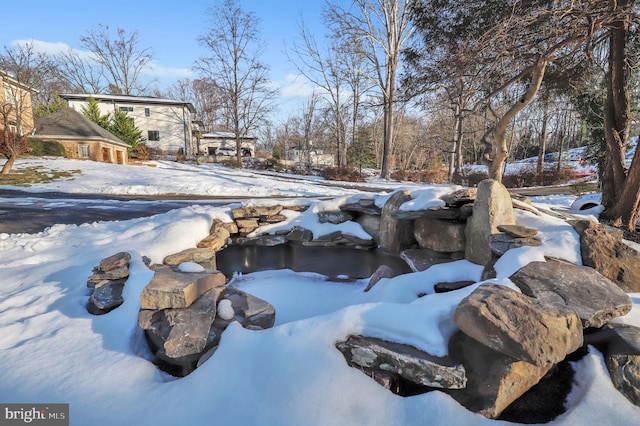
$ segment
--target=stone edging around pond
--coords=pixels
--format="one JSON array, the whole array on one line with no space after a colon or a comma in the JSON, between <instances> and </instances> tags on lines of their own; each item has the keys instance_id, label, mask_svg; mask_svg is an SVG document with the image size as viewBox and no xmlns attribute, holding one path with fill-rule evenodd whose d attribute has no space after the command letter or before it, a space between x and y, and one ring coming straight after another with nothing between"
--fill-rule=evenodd
<instances>
[{"instance_id":1,"label":"stone edging around pond","mask_svg":"<svg viewBox=\"0 0 640 426\"><path fill-rule=\"evenodd\" d=\"M615 386L633 403L640 406L640 390L629 383L639 383L629 372L637 371L640 360L640 332L637 328L608 325L608 321L629 311L632 303L618 282L612 281L594 269L551 259L527 265L511 277L522 293L496 285L482 284L460 303L453 318L460 331L451 339L448 358L442 361L399 342L384 342L365 336L354 336L336 344L349 364L364 372L389 389L403 395L437 389L445 391L469 409L490 418L497 418L550 371L556 371L566 357L586 348L584 341L597 346L604 354ZM535 230L517 225L512 208L526 208L537 215L537 210L511 197L502 186L492 181L480 183L478 190L466 190L444 197L445 208L415 212L404 212L399 208L411 195L401 190L393 194L382 209L377 209L372 200L361 199L356 205L341 206L340 212L323 212L321 220L336 221L356 220L372 235L373 244L350 240L343 235L313 237L308 230L296 228L280 235L248 237L263 224L278 223L283 207L245 207L233 210L234 223L213 222L211 234L194 248L166 257L162 265L152 265L154 280L169 281L173 300L179 301L178 305L142 305L137 324L144 330L157 366L177 376L189 374L215 351L221 334L231 321L237 321L247 328L263 329L273 326L275 312L268 302L226 286L226 280L215 272L215 253L229 244L316 244L365 248L377 245L386 250L401 251L415 270L423 270L436 263L465 258L486 266L483 279L491 278L493 262L511 248L539 244ZM104 310L87 308L94 313L106 313L122 301L113 295L125 284L130 255L120 253L100 262L87 284L95 288L90 305L102 294L117 302ZM622 243L606 232L594 240L592 226L574 222L582 240L594 246L604 238L612 248ZM197 262L219 279L204 278L201 273L179 278L176 266L185 262ZM615 268L598 250L591 250L600 260L591 262L610 275ZM633 260L620 263L624 267L640 264L636 253L626 255ZM373 276L367 290L388 273L382 270ZM543 324L542 328L522 330L528 324ZM636 348L622 353L614 347ZM612 338L626 344L611 345ZM510 318L518 318L517 324L510 323Z\"/></svg>"}]
</instances>

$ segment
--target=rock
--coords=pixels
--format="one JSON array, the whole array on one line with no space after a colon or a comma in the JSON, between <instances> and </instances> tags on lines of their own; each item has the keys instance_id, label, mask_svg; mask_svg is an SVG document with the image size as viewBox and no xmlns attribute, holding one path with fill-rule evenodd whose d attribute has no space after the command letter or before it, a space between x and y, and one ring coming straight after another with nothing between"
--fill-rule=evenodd
<instances>
[{"instance_id":1,"label":"rock","mask_svg":"<svg viewBox=\"0 0 640 426\"><path fill-rule=\"evenodd\" d=\"M551 368L539 382L514 401L498 416L497 420L514 423L527 424L545 424L554 420L559 416L567 411L565 404L568 400L573 388L575 372L568 358Z\"/></svg>"},{"instance_id":2,"label":"rock","mask_svg":"<svg viewBox=\"0 0 640 426\"><path fill-rule=\"evenodd\" d=\"M449 341L449 355L465 367L467 379L466 388L459 390L446 392L452 397L469 410L480 414L491 419L495 419L514 401L539 382L542 377L550 370L553 364L549 363L541 366L537 366L524 361L520 361L489 348L461 332L456 332Z\"/></svg>"},{"instance_id":3,"label":"rock","mask_svg":"<svg viewBox=\"0 0 640 426\"><path fill-rule=\"evenodd\" d=\"M246 235L254 231L259 228L258 219L254 218L247 219L239 219L235 221L239 229L238 231L240 235Z\"/></svg>"},{"instance_id":4,"label":"rock","mask_svg":"<svg viewBox=\"0 0 640 426\"><path fill-rule=\"evenodd\" d=\"M240 208L232 209L232 215L234 219L256 218L270 216L279 214L283 210L283 206L279 205L273 206L255 206L251 207L247 206Z\"/></svg>"},{"instance_id":5,"label":"rock","mask_svg":"<svg viewBox=\"0 0 640 426\"><path fill-rule=\"evenodd\" d=\"M287 220L287 217L281 214L276 214L278 215L270 215L265 217L261 217L260 219L260 223L264 223L269 224L279 223L284 221Z\"/></svg>"},{"instance_id":6,"label":"rock","mask_svg":"<svg viewBox=\"0 0 640 426\"><path fill-rule=\"evenodd\" d=\"M493 350L540 367L559 362L582 345L583 341L582 326L577 315L565 307L550 305L536 299L529 297L507 287L491 284L482 284L458 304L454 314L454 321L463 332Z\"/></svg>"},{"instance_id":7,"label":"rock","mask_svg":"<svg viewBox=\"0 0 640 426\"><path fill-rule=\"evenodd\" d=\"M318 213L318 219L320 223L340 224L348 221L353 220L353 215L348 212L344 211L322 211Z\"/></svg>"},{"instance_id":8,"label":"rock","mask_svg":"<svg viewBox=\"0 0 640 426\"><path fill-rule=\"evenodd\" d=\"M129 271L128 266L122 266L106 271L99 271L89 277L87 285L89 287L95 287L95 283L104 280L115 280L127 278L129 275ZM92 282L93 284L88 283Z\"/></svg>"},{"instance_id":9,"label":"rock","mask_svg":"<svg viewBox=\"0 0 640 426\"><path fill-rule=\"evenodd\" d=\"M213 233L216 229L220 228L224 228L228 231L230 235L233 235L238 233L238 227L236 223L234 222L223 222L222 220L218 219L214 219L210 233Z\"/></svg>"},{"instance_id":10,"label":"rock","mask_svg":"<svg viewBox=\"0 0 640 426\"><path fill-rule=\"evenodd\" d=\"M610 280L601 275L594 269L548 258L546 262L532 262L522 268L510 277L511 281L518 286L524 294L551 305L565 307L576 313L580 319L584 328L591 327L600 327L613 318L627 314L632 309L632 303L629 296L625 293Z\"/></svg>"},{"instance_id":11,"label":"rock","mask_svg":"<svg viewBox=\"0 0 640 426\"><path fill-rule=\"evenodd\" d=\"M270 247L275 246L286 243L287 239L282 235L263 235L258 237L248 238L240 238L236 240L236 244L241 245L245 245L266 246Z\"/></svg>"},{"instance_id":12,"label":"rock","mask_svg":"<svg viewBox=\"0 0 640 426\"><path fill-rule=\"evenodd\" d=\"M493 254L501 256L509 250L521 247L530 246L541 246L541 241L537 239L528 237L527 238L519 237L514 237L511 235L504 233L498 233L489 235L489 246Z\"/></svg>"},{"instance_id":13,"label":"rock","mask_svg":"<svg viewBox=\"0 0 640 426\"><path fill-rule=\"evenodd\" d=\"M214 325L219 330L224 330L229 323L233 321L237 321L245 328L256 327L259 329L266 329L274 326L276 313L274 307L266 301L250 294L232 287L227 287L227 291L224 298L230 300L235 314L233 318L228 320L224 320L220 318L216 318Z\"/></svg>"},{"instance_id":14,"label":"rock","mask_svg":"<svg viewBox=\"0 0 640 426\"><path fill-rule=\"evenodd\" d=\"M537 235L538 231L535 229L519 225L500 225L496 228L500 231L505 233L510 236L514 238L529 238Z\"/></svg>"},{"instance_id":15,"label":"rock","mask_svg":"<svg viewBox=\"0 0 640 426\"><path fill-rule=\"evenodd\" d=\"M285 237L287 241L298 242L305 242L313 240L313 234L310 230L296 226L287 233Z\"/></svg>"},{"instance_id":16,"label":"rock","mask_svg":"<svg viewBox=\"0 0 640 426\"><path fill-rule=\"evenodd\" d=\"M640 253L623 243L620 239L613 236L597 223L585 220L568 221L576 230L580 236L580 246L583 265L591 267L615 283L623 290L628 293L640 292Z\"/></svg>"},{"instance_id":17,"label":"rock","mask_svg":"<svg viewBox=\"0 0 640 426\"><path fill-rule=\"evenodd\" d=\"M442 293L456 290L467 287L476 283L473 281L458 281L456 282L444 282L438 283L434 285L434 289L435 293Z\"/></svg>"},{"instance_id":18,"label":"rock","mask_svg":"<svg viewBox=\"0 0 640 426\"><path fill-rule=\"evenodd\" d=\"M603 355L614 386L619 391L636 406L640 406L640 328L628 325L610 324L602 329L585 336L585 343L595 346Z\"/></svg>"},{"instance_id":19,"label":"rock","mask_svg":"<svg viewBox=\"0 0 640 426\"><path fill-rule=\"evenodd\" d=\"M465 254L466 259L476 264L485 265L491 260L492 254L489 245L489 236L498 232L497 226L502 225L512 225L516 224L510 194L502 184L494 180L488 179L479 182L477 197L474 203L472 216L467 220L467 224L465 232L466 239Z\"/></svg>"},{"instance_id":20,"label":"rock","mask_svg":"<svg viewBox=\"0 0 640 426\"><path fill-rule=\"evenodd\" d=\"M429 249L438 252L457 252L465 250L465 223L440 220L426 219L417 219L414 224L414 236L420 247Z\"/></svg>"},{"instance_id":21,"label":"rock","mask_svg":"<svg viewBox=\"0 0 640 426\"><path fill-rule=\"evenodd\" d=\"M436 220L459 221L465 220L472 214L472 210L460 208L451 208L445 207L443 208L432 208L424 210L406 211L397 211L392 214L392 217L398 220L404 220L427 219Z\"/></svg>"},{"instance_id":22,"label":"rock","mask_svg":"<svg viewBox=\"0 0 640 426\"><path fill-rule=\"evenodd\" d=\"M363 214L355 220L364 229L366 233L370 235L374 241L378 243L380 240L380 223L381 219L379 215L378 216Z\"/></svg>"},{"instance_id":23,"label":"rock","mask_svg":"<svg viewBox=\"0 0 640 426\"><path fill-rule=\"evenodd\" d=\"M454 192L440 197L445 203L448 206L458 207L465 204L473 203L477 197L477 188L464 188Z\"/></svg>"},{"instance_id":24,"label":"rock","mask_svg":"<svg viewBox=\"0 0 640 426\"><path fill-rule=\"evenodd\" d=\"M380 216L381 212L381 208L375 205L375 200L367 198L360 198L356 203L352 203L341 205L340 209L344 211L360 213L365 215L376 216Z\"/></svg>"},{"instance_id":25,"label":"rock","mask_svg":"<svg viewBox=\"0 0 640 426\"><path fill-rule=\"evenodd\" d=\"M382 209L380 227L380 244L381 248L391 251L399 252L404 249L409 248L412 244L414 240L411 222L394 218L394 213L397 212L404 203L411 200L410 191L402 190L394 193L387 201Z\"/></svg>"},{"instance_id":26,"label":"rock","mask_svg":"<svg viewBox=\"0 0 640 426\"><path fill-rule=\"evenodd\" d=\"M198 241L197 248L208 248L214 251L218 251L222 249L227 246L230 242L230 234L228 230L222 227L216 227L216 229L208 236L199 242Z\"/></svg>"},{"instance_id":27,"label":"rock","mask_svg":"<svg viewBox=\"0 0 640 426\"><path fill-rule=\"evenodd\" d=\"M156 356L179 359L192 357L194 361L200 356L206 345L210 329L215 317L217 301L225 291L225 287L218 287L210 290L204 294L188 307L175 309L161 309L151 313L143 311L139 313L138 323L141 328L145 329L149 338L158 344L159 352Z\"/></svg>"},{"instance_id":28,"label":"rock","mask_svg":"<svg viewBox=\"0 0 640 426\"><path fill-rule=\"evenodd\" d=\"M131 257L130 253L124 252L119 252L102 260L98 265L97 270L100 271L105 272L124 267L128 267Z\"/></svg>"},{"instance_id":29,"label":"rock","mask_svg":"<svg viewBox=\"0 0 640 426\"><path fill-rule=\"evenodd\" d=\"M167 267L156 270L154 276L151 281L141 292L141 309L151 309L156 310L170 308L185 308L189 306L202 295L214 288L224 286L226 279L224 275L218 271L211 273L183 273L175 272L170 268Z\"/></svg>"},{"instance_id":30,"label":"rock","mask_svg":"<svg viewBox=\"0 0 640 426\"><path fill-rule=\"evenodd\" d=\"M512 207L515 209L526 211L533 214L537 216L541 216L541 211L539 210L535 207L531 205L531 203L530 199L526 198L527 201L524 202L515 198L517 194L512 194Z\"/></svg>"},{"instance_id":31,"label":"rock","mask_svg":"<svg viewBox=\"0 0 640 426\"><path fill-rule=\"evenodd\" d=\"M401 252L400 256L409 266L414 272L418 272L423 271L436 264L445 263L454 260L450 254L437 253L427 249L409 249Z\"/></svg>"},{"instance_id":32,"label":"rock","mask_svg":"<svg viewBox=\"0 0 640 426\"><path fill-rule=\"evenodd\" d=\"M189 262L199 263L210 259L215 257L215 251L209 248L189 248L174 254L166 256L163 260L164 265L172 266L176 266L180 264L180 263Z\"/></svg>"},{"instance_id":33,"label":"rock","mask_svg":"<svg viewBox=\"0 0 640 426\"><path fill-rule=\"evenodd\" d=\"M367 292L379 281L384 278L391 278L395 276L393 269L387 265L380 265L372 275L367 286L364 291Z\"/></svg>"},{"instance_id":34,"label":"rock","mask_svg":"<svg viewBox=\"0 0 640 426\"><path fill-rule=\"evenodd\" d=\"M87 307L88 312L94 315L101 315L110 312L124 303L122 293L125 283L125 279L112 281L110 280L105 280L96 286L89 299Z\"/></svg>"},{"instance_id":35,"label":"rock","mask_svg":"<svg viewBox=\"0 0 640 426\"><path fill-rule=\"evenodd\" d=\"M346 341L337 343L336 347L342 352L349 365L381 371L394 373L413 383L440 389L457 389L464 388L466 384L465 370L463 366L455 363L452 359L436 357L408 345L392 342L370 337L356 336L350 336Z\"/></svg>"}]
</instances>

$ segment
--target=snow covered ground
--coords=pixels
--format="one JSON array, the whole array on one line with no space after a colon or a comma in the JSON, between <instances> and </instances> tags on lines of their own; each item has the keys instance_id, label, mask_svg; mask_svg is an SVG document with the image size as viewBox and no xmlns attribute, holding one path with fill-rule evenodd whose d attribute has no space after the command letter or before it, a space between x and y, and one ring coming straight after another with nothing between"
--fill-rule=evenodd
<instances>
[{"instance_id":1,"label":"snow covered ground","mask_svg":"<svg viewBox=\"0 0 640 426\"><path fill-rule=\"evenodd\" d=\"M435 355L445 355L447 339L456 329L449 317L458 302L476 287L435 295L433 285L439 281L480 280L481 268L465 261L435 266L426 271L383 280L365 294L366 279L352 284L327 282L322 275L279 270L236 276L230 284L267 300L277 308L276 326L269 330L251 331L232 325L224 332L219 349L204 365L186 378L176 379L163 374L147 359L143 336L136 325L140 292L153 276L141 261L144 254L159 263L164 256L192 246L207 235L213 217L228 218L230 207L191 206L147 218L77 225L56 225L38 234L0 234L0 403L69 403L71 425L479 425L506 424L471 413L441 391L406 398L394 395L357 370L349 367L333 344L351 334L361 334L408 343ZM158 167L124 166L58 159L50 160L18 160L16 168L41 164L49 168L82 170L74 179L36 185L28 190L128 194L170 193L233 196L308 196L359 197L357 190L323 186L317 179L290 179L215 166L156 163ZM549 425L637 425L640 411L613 388L601 355L591 347L589 355L572 365L576 371L575 383L567 403L567 411ZM539 229L543 245L509 251L496 265L498 276L493 282L514 287L507 277L529 262L551 255L579 263L578 236L569 225L558 219L516 211L519 223ZM121 250L132 253L131 274L125 288L125 304L108 314L94 317L85 310L88 294L85 281L100 260ZM436 197L450 187L405 185L416 198L408 209L439 203ZM575 197L556 196L534 199L540 207L568 207ZM640 294L631 294L635 305L630 314L618 321L640 326ZM289 218L304 226L317 227L317 221L311 213ZM334 202L303 199L317 212ZM375 182L390 189L400 189L400 184ZM388 194L379 193L378 202L383 203Z\"/></svg>"}]
</instances>

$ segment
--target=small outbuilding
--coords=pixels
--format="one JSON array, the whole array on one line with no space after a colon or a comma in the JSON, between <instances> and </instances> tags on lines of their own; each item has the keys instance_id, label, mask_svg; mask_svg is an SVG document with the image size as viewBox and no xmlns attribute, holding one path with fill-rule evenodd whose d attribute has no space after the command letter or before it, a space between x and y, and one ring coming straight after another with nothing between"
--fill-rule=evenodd
<instances>
[{"instance_id":1,"label":"small outbuilding","mask_svg":"<svg viewBox=\"0 0 640 426\"><path fill-rule=\"evenodd\" d=\"M127 164L127 152L129 145L72 108L64 108L62 110L43 117L35 117L35 130L32 137L40 140L55 141L63 145L69 158L83 159L109 163L122 164Z\"/></svg>"}]
</instances>

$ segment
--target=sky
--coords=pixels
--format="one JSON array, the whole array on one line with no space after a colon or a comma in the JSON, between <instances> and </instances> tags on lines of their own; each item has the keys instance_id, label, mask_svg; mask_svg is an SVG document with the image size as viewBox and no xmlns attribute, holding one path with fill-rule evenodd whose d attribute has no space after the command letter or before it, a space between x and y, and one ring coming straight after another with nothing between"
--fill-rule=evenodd
<instances>
[{"instance_id":1,"label":"sky","mask_svg":"<svg viewBox=\"0 0 640 426\"><path fill-rule=\"evenodd\" d=\"M210 424L223 425L385 425L508 425L468 411L439 391L408 397L395 396L358 370L349 366L334 345L353 333L409 344L439 357L447 353L447 340L456 328L451 318L457 304L481 283L482 267L463 260L434 266L429 269L380 280L369 292L364 292L368 278L349 283L332 282L318 273L277 270L234 275L227 284L270 302L276 308L276 324L268 330L246 330L234 323L223 334L217 352L188 377L177 379L159 371L149 359L149 353L137 323L141 292L154 274L143 262L143 255L157 263L170 254L192 246L208 235L213 219L230 221L233 206L189 206L145 218L74 225L56 225L34 234L0 233L0 403L69 403L71 426L128 424L161 426ZM81 170L73 179L33 185L31 191L99 192L114 194L157 193L168 172L172 177L164 191L208 195L226 195L229 185L248 195L252 186L281 197L284 180L273 176L208 164L193 165L170 162L151 162L154 167L117 165L74 160L20 158L13 168L40 167L58 170ZM546 425L554 426L613 425L637 425L640 410L613 388L602 355L591 346L586 357L570 363L576 372L564 413ZM547 215L515 210L517 223L537 229L542 245L509 250L494 266L498 276L488 282L516 289L508 277L520 267L549 255L580 264L578 235L566 221ZM441 195L457 187L438 185L420 185L388 182L387 190L375 194L329 187L323 193L334 197L325 200L300 198L292 202L311 205L304 213L287 210L287 220L278 226L302 226L319 232L318 212L334 210L338 203L372 196L376 205L383 205L393 190L408 189L413 199L401 207L410 210L442 205ZM107 314L95 317L87 313L87 278L99 261L121 250L131 253L130 275L124 289L124 304ZM567 208L576 196L534 197L535 207ZM433 292L436 282L474 280L472 286L440 295ZM629 294L634 304L630 313L613 321L640 326L640 294ZM308 178L289 179L288 194L311 195ZM360 234L365 231L349 225L333 225L337 231ZM278 200L245 200L246 205L274 203ZM28 197L11 201L20 204L33 202ZM63 208L63 200L55 200L53 208ZM181 264L183 270L194 270L192 265Z\"/></svg>"},{"instance_id":2,"label":"sky","mask_svg":"<svg viewBox=\"0 0 640 426\"><path fill-rule=\"evenodd\" d=\"M154 75L165 85L181 78L194 77L190 70L194 61L204 53L196 40L198 36L205 34L212 24L207 10L214 4L213 0L164 1L150 0L108 0L102 1L68 0L57 1L45 0L20 0L10 4L11 16L25 18L15 19L4 19L0 34L0 46L10 46L19 41L32 40L41 48L50 51L63 50L68 46L80 49L80 38L99 24L107 25L112 28L122 28L128 32L139 31L140 47L150 47L155 58ZM282 91L283 114L297 112L300 95L309 94L301 85L295 67L288 62L283 46L298 37L301 18L313 34L321 38L324 31L321 19L323 0L300 1L296 0L238 0L242 9L248 12L254 12L261 20L259 31L265 42L266 48L262 61L270 66L272 79Z\"/></svg>"}]
</instances>

